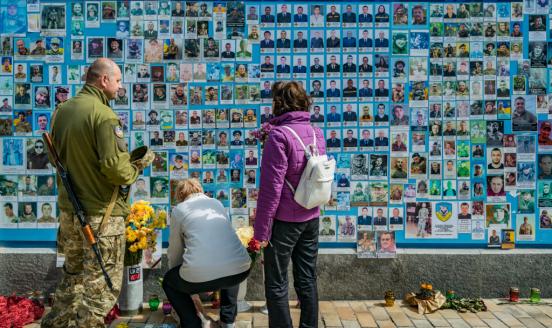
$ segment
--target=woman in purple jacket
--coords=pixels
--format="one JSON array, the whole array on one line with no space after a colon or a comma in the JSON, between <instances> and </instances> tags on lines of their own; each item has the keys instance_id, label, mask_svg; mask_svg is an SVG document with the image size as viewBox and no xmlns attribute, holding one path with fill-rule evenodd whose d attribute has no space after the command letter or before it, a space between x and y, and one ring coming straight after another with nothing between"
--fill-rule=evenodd
<instances>
[{"instance_id":1,"label":"woman in purple jacket","mask_svg":"<svg viewBox=\"0 0 552 328\"><path fill-rule=\"evenodd\" d=\"M291 258L293 264L294 284L301 308L300 327L318 327L318 300L316 276L316 263L318 248L319 220L320 208L306 209L294 201L294 194L285 181L286 180L296 189L307 161L303 148L297 139L283 126L287 126L294 130L306 145L314 144L315 137L319 154L325 154L325 141L321 130L310 125L309 108L312 102L299 82L276 82L272 87L274 117L269 123L274 125L264 145L261 167L260 186L255 224L255 239L260 240L264 249L265 294L269 316L269 327L293 327L289 311L287 267Z\"/></svg>"}]
</instances>

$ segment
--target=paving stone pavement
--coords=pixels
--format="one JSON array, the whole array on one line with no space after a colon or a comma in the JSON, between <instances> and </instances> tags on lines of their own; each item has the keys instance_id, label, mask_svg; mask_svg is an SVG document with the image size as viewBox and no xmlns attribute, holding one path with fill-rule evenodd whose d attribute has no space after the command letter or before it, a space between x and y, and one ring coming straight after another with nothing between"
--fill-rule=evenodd
<instances>
[{"instance_id":1,"label":"paving stone pavement","mask_svg":"<svg viewBox=\"0 0 552 328\"><path fill-rule=\"evenodd\" d=\"M415 328L448 327L468 328L472 327L509 328L519 327L536 328L552 327L552 305L542 304L538 305L528 304L512 304L498 305L505 300L495 299L485 299L489 311L476 313L461 313L451 310L440 310L430 315L421 315L413 308L406 305L399 301L392 307L384 307L382 301L320 301L319 328L374 328L379 327L383 328L408 327ZM113 328L122 322L127 323L129 328L146 327L155 327L162 323L176 323L171 316L164 316L161 310L152 312L148 309L148 305L144 304L145 309L141 314L133 317L122 317L113 322L109 327ZM238 314L236 322L236 328L261 328L268 327L268 317L259 311L265 302L250 302L252 306L251 310ZM295 307L296 302L290 302L290 308L294 327L298 327L300 310ZM211 318L218 319L218 310L206 306L206 310ZM36 328L40 327L39 323L34 323L24 328ZM543 302L552 304L552 300L543 300Z\"/></svg>"}]
</instances>

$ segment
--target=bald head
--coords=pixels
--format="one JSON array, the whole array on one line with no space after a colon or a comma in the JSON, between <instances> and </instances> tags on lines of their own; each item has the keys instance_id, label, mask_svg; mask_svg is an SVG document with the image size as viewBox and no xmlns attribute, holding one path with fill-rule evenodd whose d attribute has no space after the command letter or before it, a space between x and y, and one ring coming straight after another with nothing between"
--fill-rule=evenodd
<instances>
[{"instance_id":1,"label":"bald head","mask_svg":"<svg viewBox=\"0 0 552 328\"><path fill-rule=\"evenodd\" d=\"M117 91L121 86L121 72L118 65L111 60L106 58L99 58L90 65L86 74L86 83L95 86L103 91L109 99L114 99Z\"/></svg>"},{"instance_id":2,"label":"bald head","mask_svg":"<svg viewBox=\"0 0 552 328\"><path fill-rule=\"evenodd\" d=\"M86 75L86 83L95 85L98 81L104 75L112 76L117 65L111 60L106 58L99 58L90 65Z\"/></svg>"}]
</instances>

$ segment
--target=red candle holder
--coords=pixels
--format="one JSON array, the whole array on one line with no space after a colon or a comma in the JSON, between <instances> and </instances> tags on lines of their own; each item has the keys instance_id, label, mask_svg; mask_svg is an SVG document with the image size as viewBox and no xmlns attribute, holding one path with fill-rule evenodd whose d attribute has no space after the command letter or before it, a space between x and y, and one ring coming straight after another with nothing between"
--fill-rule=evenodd
<instances>
[{"instance_id":1,"label":"red candle holder","mask_svg":"<svg viewBox=\"0 0 552 328\"><path fill-rule=\"evenodd\" d=\"M515 287L511 287L510 290L509 297L509 301L512 302L519 302L519 288Z\"/></svg>"}]
</instances>

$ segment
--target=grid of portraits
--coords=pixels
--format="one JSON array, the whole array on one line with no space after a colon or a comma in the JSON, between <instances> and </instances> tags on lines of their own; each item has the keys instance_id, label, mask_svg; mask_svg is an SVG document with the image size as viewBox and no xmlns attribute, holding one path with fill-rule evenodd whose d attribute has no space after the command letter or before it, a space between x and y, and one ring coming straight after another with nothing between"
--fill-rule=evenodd
<instances>
[{"instance_id":1,"label":"grid of portraits","mask_svg":"<svg viewBox=\"0 0 552 328\"><path fill-rule=\"evenodd\" d=\"M193 177L200 179L207 194L220 200L228 209L234 227L254 224L263 149L253 132L273 117L271 86L277 80L298 80L312 97L311 122L325 132L327 150L338 162L331 202L322 207L320 241L324 243L356 243L363 256L384 256L395 251L395 241L460 241L501 246L503 232L514 228L516 242L541 242L552 227L552 97L548 96L552 53L552 31L549 0L534 0L519 2L388 2L381 4L316 2L86 1L66 3L50 1L13 1L0 7L0 95L1 203L0 228L55 228L57 211L54 172L49 164L41 134L48 129L54 107L80 92L89 63L100 57L112 58L121 68L124 83L111 105L121 120L130 149L146 144L155 152L155 160L131 189L130 200L147 199L160 209L175 206L174 188L179 179Z\"/></svg>"}]
</instances>

